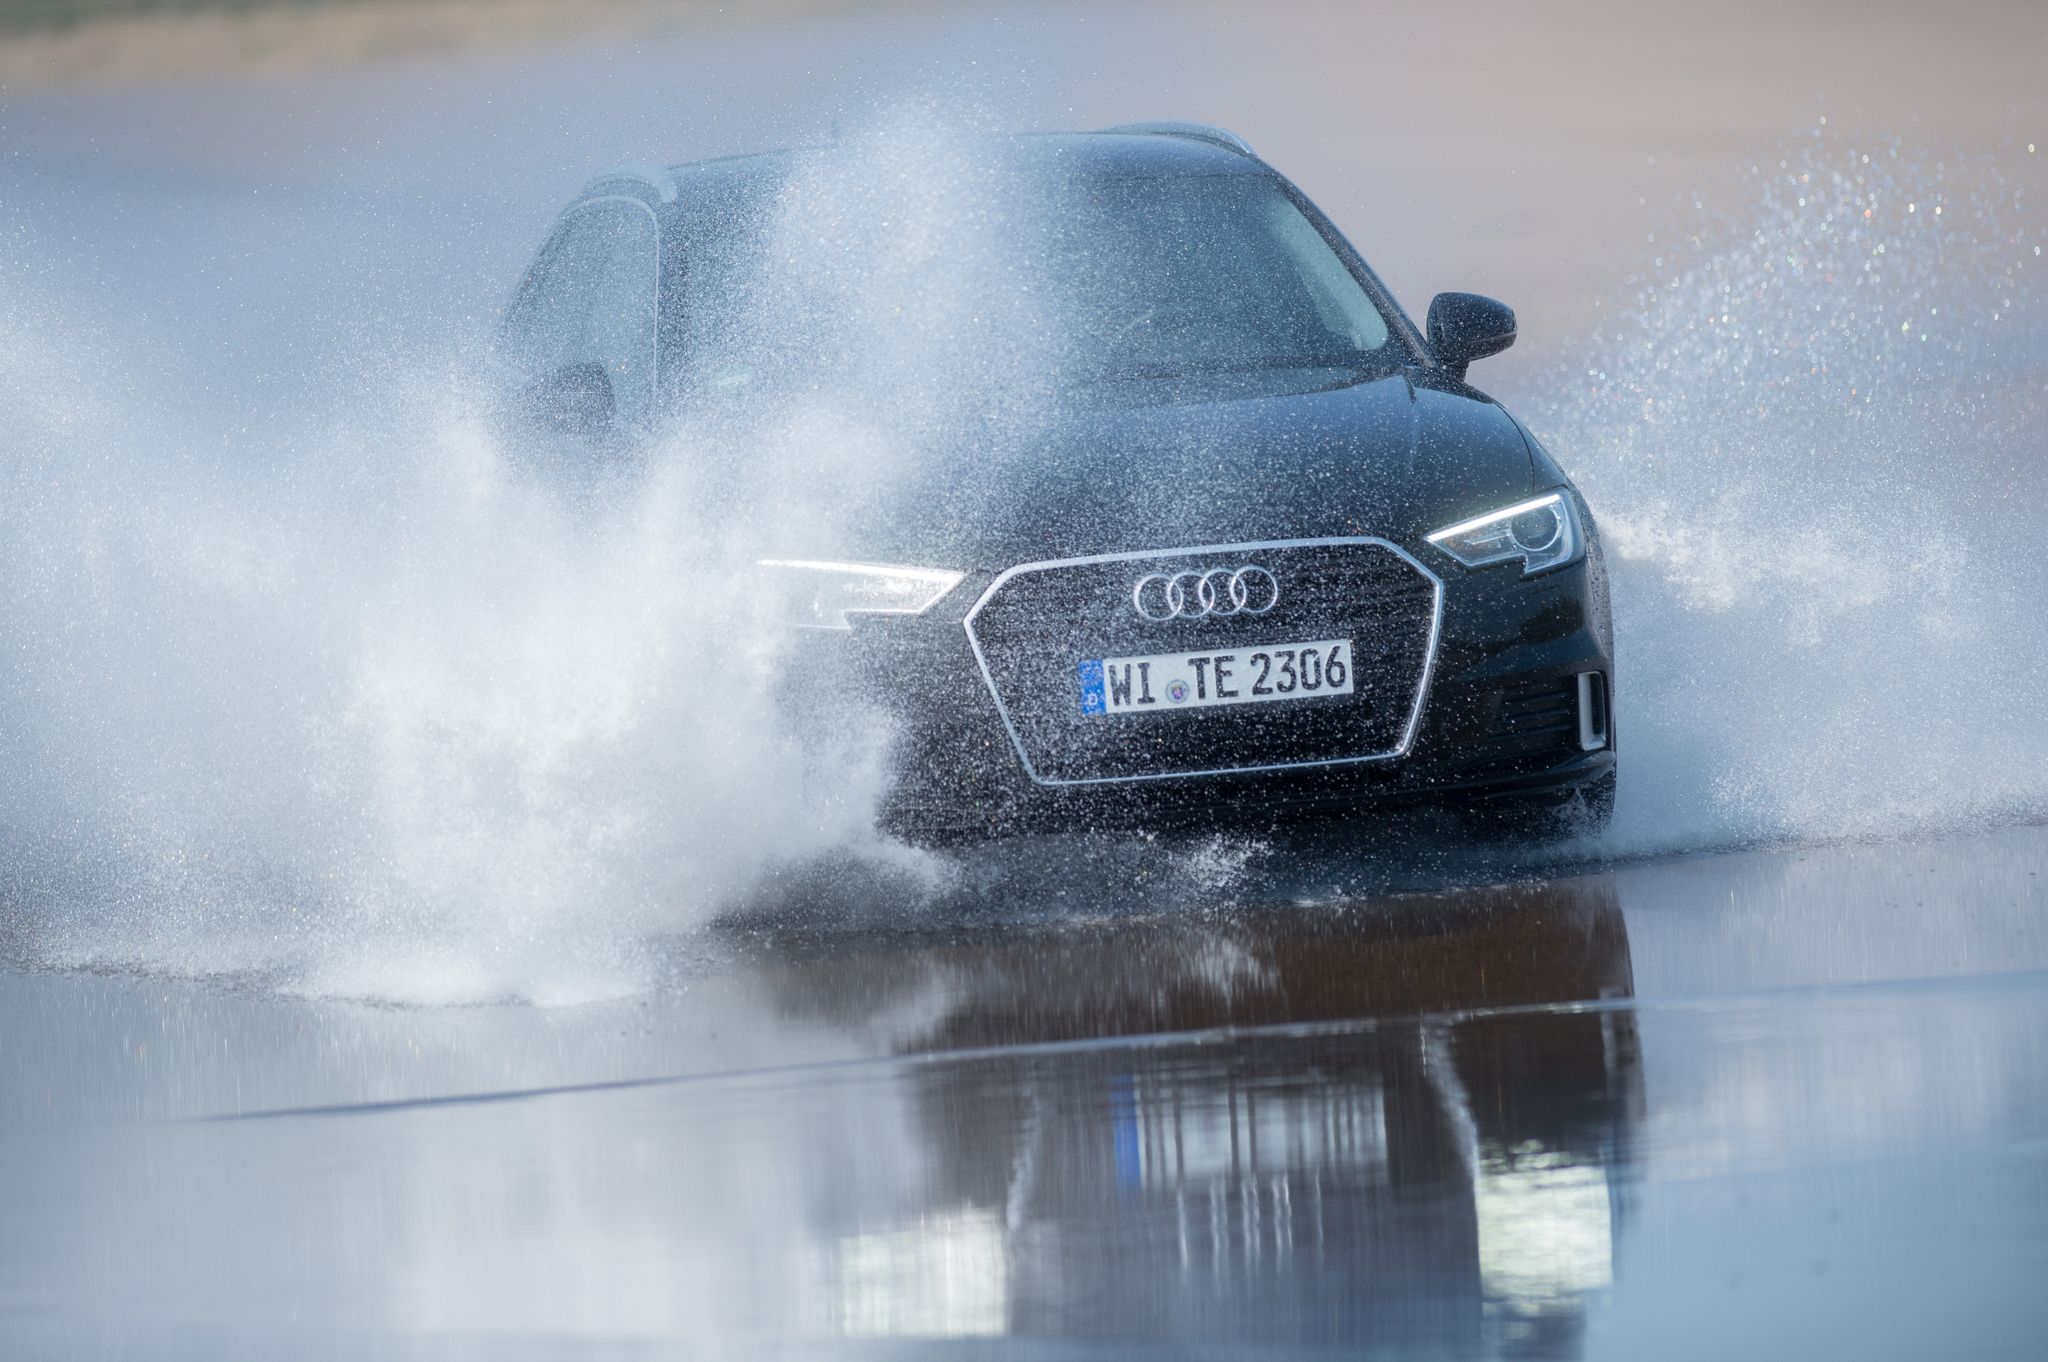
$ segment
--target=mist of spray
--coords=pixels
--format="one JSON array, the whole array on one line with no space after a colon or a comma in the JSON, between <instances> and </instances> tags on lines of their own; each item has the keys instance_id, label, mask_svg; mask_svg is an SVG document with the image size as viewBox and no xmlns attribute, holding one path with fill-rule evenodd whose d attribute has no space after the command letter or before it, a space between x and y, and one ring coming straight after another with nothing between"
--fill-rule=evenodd
<instances>
[{"instance_id":1,"label":"mist of spray","mask_svg":"<svg viewBox=\"0 0 2048 1362\"><path fill-rule=\"evenodd\" d=\"M1750 169L1745 206L1728 217L1691 202L1676 233L1662 227L1646 244L1651 266L1553 389L1558 395L1532 422L1570 467L1598 513L1614 573L1623 795L1615 839L1638 849L1788 837L1856 837L2038 814L2048 807L2048 711L2039 703L2048 651L2048 569L2036 522L2048 485L2044 229L2025 183L2040 167L2025 151L1941 161L1901 145L1855 146L1822 129Z\"/></svg>"},{"instance_id":2,"label":"mist of spray","mask_svg":"<svg viewBox=\"0 0 2048 1362\"><path fill-rule=\"evenodd\" d=\"M975 160L935 129L887 127L792 175L773 211L770 257L788 272L758 281L757 349L820 308L841 319L839 380L734 405L672 434L625 486L580 499L519 467L457 384L399 377L434 367L392 362L362 376L352 416L310 424L188 411L181 424L159 354L68 331L59 311L18 287L0 343L0 582L0 811L9 919L41 963L248 975L308 992L438 1003L505 996L568 1002L643 988L655 969L642 943L699 925L787 867L826 852L901 859L871 832L889 730L854 697L811 697L835 712L795 741L774 710L775 679L793 639L747 566L770 536L832 547L839 511L905 458L902 431L930 426L965 385L949 379L963 325L990 315L974 230Z\"/></svg>"}]
</instances>

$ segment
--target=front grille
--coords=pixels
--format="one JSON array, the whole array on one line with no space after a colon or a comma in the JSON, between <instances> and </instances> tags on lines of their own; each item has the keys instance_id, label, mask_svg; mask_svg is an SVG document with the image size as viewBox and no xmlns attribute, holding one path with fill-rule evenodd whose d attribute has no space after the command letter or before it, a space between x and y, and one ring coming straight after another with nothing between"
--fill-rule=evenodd
<instances>
[{"instance_id":1,"label":"front grille","mask_svg":"<svg viewBox=\"0 0 2048 1362\"><path fill-rule=\"evenodd\" d=\"M1230 546L1029 565L1002 575L966 619L969 636L1023 762L1035 781L1051 784L1153 779L1180 775L1383 759L1405 753L1417 719L1435 643L1440 584L1409 557L1383 540L1348 539ZM1077 664L1106 657L1236 650L1330 638L1352 639L1354 695L1114 717L1082 714ZM1265 615L1149 622L1133 610L1132 587L1146 573L1198 572L1247 564L1265 566L1280 584L1280 601Z\"/></svg>"}]
</instances>

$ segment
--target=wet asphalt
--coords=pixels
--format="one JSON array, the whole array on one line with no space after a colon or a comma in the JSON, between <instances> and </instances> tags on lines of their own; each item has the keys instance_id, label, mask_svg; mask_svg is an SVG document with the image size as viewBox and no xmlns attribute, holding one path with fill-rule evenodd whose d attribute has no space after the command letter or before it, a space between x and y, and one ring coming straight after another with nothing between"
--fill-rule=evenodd
<instances>
[{"instance_id":1,"label":"wet asphalt","mask_svg":"<svg viewBox=\"0 0 2048 1362\"><path fill-rule=\"evenodd\" d=\"M1941 840L1690 856L1350 899L1130 911L1108 903L992 918L947 914L821 931L743 917L679 945L669 983L649 995L580 1007L397 1008L282 997L254 985L19 970L0 975L0 1337L10 1355L453 1356L662 1353L679 1344L732 1355L890 1355L1004 1349L1028 1356L1990 1357L2038 1355L2048 1245L2048 828L2020 827Z\"/></svg>"}]
</instances>

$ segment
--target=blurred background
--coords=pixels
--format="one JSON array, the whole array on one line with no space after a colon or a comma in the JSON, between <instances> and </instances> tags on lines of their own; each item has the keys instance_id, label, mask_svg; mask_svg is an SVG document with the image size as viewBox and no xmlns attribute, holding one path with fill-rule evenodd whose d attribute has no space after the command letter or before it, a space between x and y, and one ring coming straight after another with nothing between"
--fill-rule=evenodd
<instances>
[{"instance_id":1,"label":"blurred background","mask_svg":"<svg viewBox=\"0 0 2048 1362\"><path fill-rule=\"evenodd\" d=\"M117 197L70 211L103 219L147 172L179 174L185 189L151 227L170 238L214 189L241 198L245 221L210 225L222 242L181 252L196 268L253 272L252 289L278 267L237 248L280 200L339 193L313 268L346 268L375 317L424 280L446 280L463 312L500 296L553 209L597 168L625 160L675 160L822 138L894 101L927 101L1004 126L1083 127L1139 118L1186 117L1229 125L1301 184L1353 237L1413 311L1442 287L1497 292L1523 313L1523 343L1487 375L1501 389L1564 352L1635 275L1712 213L1743 211L1746 179L1818 135L1867 149L1904 138L1915 152L1949 159L2019 151L2042 136L2035 57L2048 37L2048 8L2018 0L1935 6L1891 0L1653 6L1598 0L1426 7L1292 1L1274 4L895 4L790 0L728 5L652 0L10 0L0 7L0 130L17 178L31 159L46 180L83 179ZM375 243L367 192L424 206L444 227ZM78 263L119 270L133 259Z\"/></svg>"}]
</instances>

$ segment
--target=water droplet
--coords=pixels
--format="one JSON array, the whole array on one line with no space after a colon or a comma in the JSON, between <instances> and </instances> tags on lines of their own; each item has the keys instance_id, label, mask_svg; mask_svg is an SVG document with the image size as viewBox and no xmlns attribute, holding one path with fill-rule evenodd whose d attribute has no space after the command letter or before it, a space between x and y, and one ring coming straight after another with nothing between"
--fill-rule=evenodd
<instances>
[{"instance_id":1,"label":"water droplet","mask_svg":"<svg viewBox=\"0 0 2048 1362\"><path fill-rule=\"evenodd\" d=\"M1917 211L1917 204L1909 203L1908 208L1909 214Z\"/></svg>"}]
</instances>

